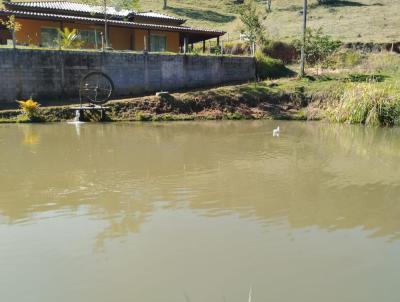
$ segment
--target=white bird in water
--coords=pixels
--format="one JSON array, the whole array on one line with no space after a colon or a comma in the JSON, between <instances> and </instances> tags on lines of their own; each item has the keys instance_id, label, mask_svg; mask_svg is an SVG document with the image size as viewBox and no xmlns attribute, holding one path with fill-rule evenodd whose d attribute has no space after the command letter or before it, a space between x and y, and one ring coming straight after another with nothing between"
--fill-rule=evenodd
<instances>
[{"instance_id":1,"label":"white bird in water","mask_svg":"<svg viewBox=\"0 0 400 302\"><path fill-rule=\"evenodd\" d=\"M273 130L273 135L274 137L278 137L280 134L280 127L278 126L277 128Z\"/></svg>"}]
</instances>

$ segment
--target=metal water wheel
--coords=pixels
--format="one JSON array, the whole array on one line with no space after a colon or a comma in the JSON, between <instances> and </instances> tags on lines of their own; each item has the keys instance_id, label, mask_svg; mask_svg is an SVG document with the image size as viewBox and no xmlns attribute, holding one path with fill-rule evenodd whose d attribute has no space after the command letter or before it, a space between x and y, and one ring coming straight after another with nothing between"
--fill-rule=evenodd
<instances>
[{"instance_id":1,"label":"metal water wheel","mask_svg":"<svg viewBox=\"0 0 400 302\"><path fill-rule=\"evenodd\" d=\"M88 102L95 105L101 105L106 103L110 99L114 89L113 81L105 74L101 72L90 72L81 79L79 92L81 104L84 102Z\"/></svg>"}]
</instances>

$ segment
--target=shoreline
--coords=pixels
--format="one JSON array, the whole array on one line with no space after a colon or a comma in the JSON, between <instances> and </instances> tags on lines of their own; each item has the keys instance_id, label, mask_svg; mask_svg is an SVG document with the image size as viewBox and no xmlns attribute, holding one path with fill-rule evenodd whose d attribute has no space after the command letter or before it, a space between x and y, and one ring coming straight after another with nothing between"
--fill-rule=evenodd
<instances>
[{"instance_id":1,"label":"shoreline","mask_svg":"<svg viewBox=\"0 0 400 302\"><path fill-rule=\"evenodd\" d=\"M93 122L146 121L219 120L267 119L280 120L324 120L331 122L366 125L371 126L400 126L400 78L398 72L374 73L362 73L348 70L341 72L326 72L317 76L309 76L302 79L296 78L282 78L275 80L230 85L200 90L180 92L158 96L154 95L113 100L104 105L108 108L101 120L100 111L85 111L83 121ZM30 119L19 109L0 110L0 123L45 122L62 122L74 120L77 104L38 107L35 119Z\"/></svg>"},{"instance_id":2,"label":"shoreline","mask_svg":"<svg viewBox=\"0 0 400 302\"><path fill-rule=\"evenodd\" d=\"M105 104L106 109L102 119L98 110L85 110L83 120L88 122L149 121L171 121L194 120L228 120L263 119L305 120L302 110L305 96L286 89L277 89L276 82L262 82L228 86L191 92L177 93L159 96L149 96L112 100ZM75 113L73 108L77 108L77 104L40 107L37 121L23 118L23 112L19 109L0 110L0 123L43 122L62 122L74 119Z\"/></svg>"}]
</instances>

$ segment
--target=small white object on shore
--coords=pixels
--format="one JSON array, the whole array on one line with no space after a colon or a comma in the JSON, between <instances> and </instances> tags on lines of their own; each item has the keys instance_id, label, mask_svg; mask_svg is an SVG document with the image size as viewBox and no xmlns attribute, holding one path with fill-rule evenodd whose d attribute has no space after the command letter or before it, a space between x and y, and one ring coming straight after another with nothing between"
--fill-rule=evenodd
<instances>
[{"instance_id":1,"label":"small white object on shore","mask_svg":"<svg viewBox=\"0 0 400 302\"><path fill-rule=\"evenodd\" d=\"M169 92L167 91L159 91L161 92L156 92L156 96L160 97L164 96L169 95Z\"/></svg>"},{"instance_id":2,"label":"small white object on shore","mask_svg":"<svg viewBox=\"0 0 400 302\"><path fill-rule=\"evenodd\" d=\"M278 126L277 128L273 130L273 136L275 137L279 137L280 133L280 127Z\"/></svg>"}]
</instances>

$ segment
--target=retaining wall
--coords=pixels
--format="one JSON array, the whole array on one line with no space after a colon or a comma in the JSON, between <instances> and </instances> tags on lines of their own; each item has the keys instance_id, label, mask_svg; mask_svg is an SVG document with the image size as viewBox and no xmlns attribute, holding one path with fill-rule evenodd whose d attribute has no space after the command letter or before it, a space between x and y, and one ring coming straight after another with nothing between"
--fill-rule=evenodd
<instances>
[{"instance_id":1,"label":"retaining wall","mask_svg":"<svg viewBox=\"0 0 400 302\"><path fill-rule=\"evenodd\" d=\"M44 50L0 49L0 102L5 103L32 97L37 100L52 100L77 99L80 79L90 71L102 71L112 79L115 87L114 97L119 97L143 94L162 90L173 91L190 88L197 88L235 82L244 82L255 78L255 66L254 59L250 57L235 57L153 54L114 52L95 52Z\"/></svg>"}]
</instances>

